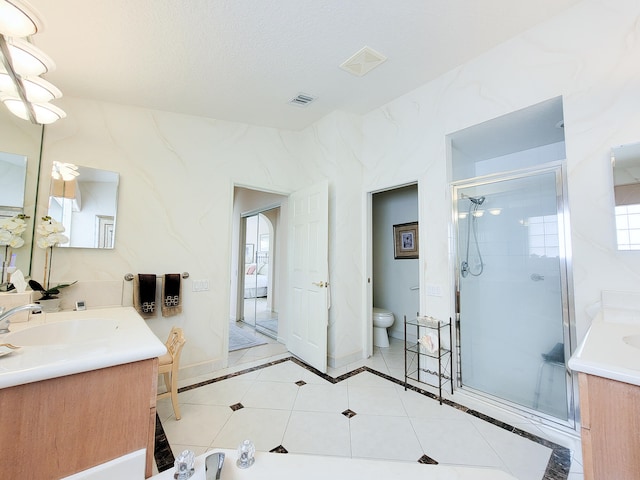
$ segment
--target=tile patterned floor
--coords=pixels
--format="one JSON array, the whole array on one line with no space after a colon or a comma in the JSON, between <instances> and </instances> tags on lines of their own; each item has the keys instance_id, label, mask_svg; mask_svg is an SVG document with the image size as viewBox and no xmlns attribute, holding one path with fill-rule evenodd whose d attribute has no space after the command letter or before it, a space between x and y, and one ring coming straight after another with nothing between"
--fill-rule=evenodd
<instances>
[{"instance_id":1,"label":"tile patterned floor","mask_svg":"<svg viewBox=\"0 0 640 480\"><path fill-rule=\"evenodd\" d=\"M242 440L249 437L260 451L386 459L400 461L495 467L510 473L520 480L583 480L579 439L531 420L482 404L457 392L439 404L434 394L419 384L404 388L402 342L393 338L388 349L378 349L370 359L322 374L289 355L280 344L274 343L230 354L230 368L217 373L215 378L183 379L179 392L182 420L175 420L169 399L159 400L158 408L156 461L159 471L172 467L173 456L189 448L198 455L215 448L236 448Z\"/></svg>"}]
</instances>

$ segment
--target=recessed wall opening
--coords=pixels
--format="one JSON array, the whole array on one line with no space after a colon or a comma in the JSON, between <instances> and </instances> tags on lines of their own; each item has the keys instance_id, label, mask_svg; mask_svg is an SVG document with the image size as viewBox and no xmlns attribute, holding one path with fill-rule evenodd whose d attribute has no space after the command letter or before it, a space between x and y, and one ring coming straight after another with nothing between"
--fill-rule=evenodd
<instances>
[{"instance_id":1,"label":"recessed wall opening","mask_svg":"<svg viewBox=\"0 0 640 480\"><path fill-rule=\"evenodd\" d=\"M396 258L394 250L394 225L404 225L418 222L418 184L411 184L390 189L372 194L372 287L373 315L383 315L387 312L393 313L393 323L383 331L375 331L375 321L372 317L374 347L380 347L384 340L385 334L391 341L395 339L404 341L403 316L415 315L419 308L419 260L412 255Z\"/></svg>"},{"instance_id":2,"label":"recessed wall opening","mask_svg":"<svg viewBox=\"0 0 640 480\"><path fill-rule=\"evenodd\" d=\"M575 341L575 329L569 310L570 285L566 175L562 101L559 97L449 135L451 158L452 217L455 240L454 266L458 387L470 393L572 428L575 424L573 379L565 367Z\"/></svg>"}]
</instances>

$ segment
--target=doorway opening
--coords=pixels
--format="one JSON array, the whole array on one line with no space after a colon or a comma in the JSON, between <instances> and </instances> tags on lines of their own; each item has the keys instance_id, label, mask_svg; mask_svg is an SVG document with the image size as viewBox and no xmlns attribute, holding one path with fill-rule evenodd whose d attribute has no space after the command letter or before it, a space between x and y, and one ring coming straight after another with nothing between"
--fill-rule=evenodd
<instances>
[{"instance_id":1,"label":"doorway opening","mask_svg":"<svg viewBox=\"0 0 640 480\"><path fill-rule=\"evenodd\" d=\"M236 337L242 337L237 327L241 327L245 333L250 332L252 337L259 333L281 342L283 335L279 316L281 303L283 299L281 284L281 269L285 265L286 229L286 219L282 218L282 206L286 208L288 196L241 187L234 187L233 209L232 280L230 305L230 351L256 346L250 342L247 346L237 346Z\"/></svg>"},{"instance_id":2,"label":"doorway opening","mask_svg":"<svg viewBox=\"0 0 640 480\"><path fill-rule=\"evenodd\" d=\"M276 288L273 272L273 251L271 247L275 243L274 232L280 212L279 206L259 213L243 217L245 234L244 239L243 277L241 277L243 300L241 321L253 327L258 331L277 339L278 327L278 314Z\"/></svg>"},{"instance_id":3,"label":"doorway opening","mask_svg":"<svg viewBox=\"0 0 640 480\"><path fill-rule=\"evenodd\" d=\"M383 331L376 331L372 334L367 334L364 338L372 338L374 347L384 346L385 336L393 343L393 339L404 340L403 318L406 314L408 318L417 313L420 305L419 284L419 264L418 255L397 255L395 237L399 226L418 224L418 184L409 184L371 194L371 267L372 277L371 300L372 314L367 328L375 330L374 315L384 316L387 311L393 314L393 323Z\"/></svg>"}]
</instances>

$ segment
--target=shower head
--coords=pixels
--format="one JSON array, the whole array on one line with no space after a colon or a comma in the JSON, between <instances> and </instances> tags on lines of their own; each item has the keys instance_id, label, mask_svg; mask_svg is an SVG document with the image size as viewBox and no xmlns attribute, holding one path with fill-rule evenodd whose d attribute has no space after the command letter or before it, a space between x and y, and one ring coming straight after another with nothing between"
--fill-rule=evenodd
<instances>
[{"instance_id":1,"label":"shower head","mask_svg":"<svg viewBox=\"0 0 640 480\"><path fill-rule=\"evenodd\" d=\"M484 196L478 197L473 197L463 194L460 196L463 198L469 199L473 204L478 205L482 205L485 200L485 198Z\"/></svg>"}]
</instances>

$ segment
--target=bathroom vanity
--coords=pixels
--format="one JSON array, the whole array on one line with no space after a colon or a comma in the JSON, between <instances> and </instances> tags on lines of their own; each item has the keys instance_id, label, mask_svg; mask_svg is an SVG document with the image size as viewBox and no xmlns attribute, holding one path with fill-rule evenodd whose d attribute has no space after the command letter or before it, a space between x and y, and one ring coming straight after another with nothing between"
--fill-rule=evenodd
<instances>
[{"instance_id":1,"label":"bathroom vanity","mask_svg":"<svg viewBox=\"0 0 640 480\"><path fill-rule=\"evenodd\" d=\"M578 372L581 414L581 433L585 480L631 480L640 478L640 435L640 355L640 311L604 311L594 321L581 345L570 359L568 365L573 371Z\"/></svg>"},{"instance_id":2,"label":"bathroom vanity","mask_svg":"<svg viewBox=\"0 0 640 480\"><path fill-rule=\"evenodd\" d=\"M154 447L156 394L158 357L166 352L165 346L153 333L133 308L105 308L78 312L64 312L36 315L28 323L12 325L10 334L0 335L0 343L11 343L22 347L0 358L0 449L3 453L3 478L58 479L146 448L146 477L151 477Z\"/></svg>"}]
</instances>

